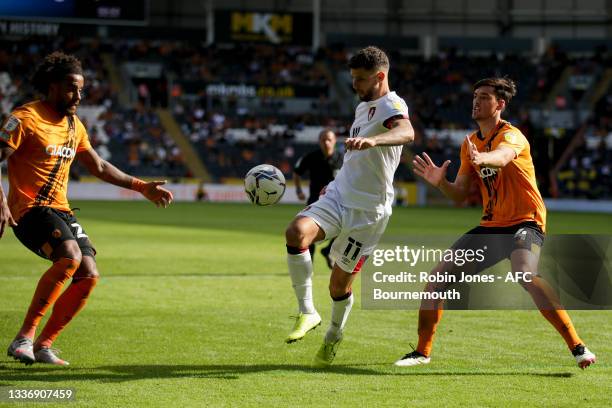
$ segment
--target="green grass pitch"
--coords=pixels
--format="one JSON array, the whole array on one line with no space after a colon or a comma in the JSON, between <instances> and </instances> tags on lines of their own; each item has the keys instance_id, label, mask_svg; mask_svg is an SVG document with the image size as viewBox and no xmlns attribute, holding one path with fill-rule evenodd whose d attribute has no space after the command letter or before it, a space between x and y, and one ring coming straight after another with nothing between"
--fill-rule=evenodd
<instances>
[{"instance_id":1,"label":"green grass pitch","mask_svg":"<svg viewBox=\"0 0 612 408\"><path fill-rule=\"evenodd\" d=\"M612 389L612 313L608 311L576 311L570 312L581 336L598 356L598 363L583 372L577 368L562 339L537 311L447 311L439 328L431 365L404 369L392 365L416 340L417 311L368 311L360 309L360 282L355 283L356 302L333 368L319 372L308 368L325 332L321 327L296 344L284 344L296 306L285 264L284 228L299 209L296 205L259 208L250 205L179 203L164 211L144 202L75 202L78 218L98 249L98 263L102 278L87 307L55 343L72 365L67 369L37 365L25 367L4 356L0 360L0 386L15 388L75 388L77 397L70 407L199 406L551 406L611 406ZM6 347L19 327L39 276L48 266L47 262L26 251L9 230L0 242L0 346ZM479 210L473 209L396 209L388 228L388 234L461 233L478 223ZM612 233L609 215L549 213L549 233ZM315 303L327 325L329 315L328 270L317 253L314 282ZM4 406L21 406L12 402L0 403Z\"/></svg>"}]
</instances>

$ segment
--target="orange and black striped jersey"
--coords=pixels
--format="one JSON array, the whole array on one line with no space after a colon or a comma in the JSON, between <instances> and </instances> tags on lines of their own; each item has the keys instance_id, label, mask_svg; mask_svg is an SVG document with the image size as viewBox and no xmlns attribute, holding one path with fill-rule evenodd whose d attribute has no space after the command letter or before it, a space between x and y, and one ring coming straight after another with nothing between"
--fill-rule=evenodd
<instances>
[{"instance_id":1,"label":"orange and black striped jersey","mask_svg":"<svg viewBox=\"0 0 612 408\"><path fill-rule=\"evenodd\" d=\"M9 196L8 205L15 220L21 218L31 207L46 206L65 211L70 211L67 195L67 187L70 167L77 153L91 148L85 127L76 116L60 116L43 101L33 101L14 110L0 129L0 140L14 150L8 161Z\"/></svg>"},{"instance_id":2,"label":"orange and black striped jersey","mask_svg":"<svg viewBox=\"0 0 612 408\"><path fill-rule=\"evenodd\" d=\"M483 214L480 225L494 227L510 226L527 221L534 221L545 231L546 209L541 195L537 186L534 167L530 151L530 145L521 131L505 121L500 121L497 127L493 129L492 133L484 136L478 131L471 134L468 138L476 145L478 152L488 152L502 146L511 148L515 153L515 158L503 168L493 168L474 166L471 162L467 142L463 142L461 149L461 166L458 174L474 176L478 181L483 201Z\"/></svg>"}]
</instances>

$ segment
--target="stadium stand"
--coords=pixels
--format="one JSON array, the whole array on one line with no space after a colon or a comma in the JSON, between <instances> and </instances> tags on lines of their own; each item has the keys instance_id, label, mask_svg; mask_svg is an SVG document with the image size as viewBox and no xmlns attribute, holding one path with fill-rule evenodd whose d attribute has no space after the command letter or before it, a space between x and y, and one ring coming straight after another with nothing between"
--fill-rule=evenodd
<instances>
[{"instance_id":1,"label":"stadium stand","mask_svg":"<svg viewBox=\"0 0 612 408\"><path fill-rule=\"evenodd\" d=\"M241 178L251 166L264 162L275 164L289 177L296 159L313 148L320 128L329 127L346 137L355 101L345 63L352 50L337 43L314 51L298 46L247 45L234 47L206 46L201 42L185 41L126 39L112 41L95 38L29 38L0 40L0 108L3 116L14 106L34 96L28 81L29 73L42 56L53 49L63 49L80 57L86 70L87 81L81 111L95 147L99 153L132 173L143 176L165 176L175 179L192 176L182 153L159 120L155 107L168 107L182 133L190 142L214 181ZM609 54L600 48L589 55L569 56L552 45L538 60L528 54L498 53L471 55L452 47L430 58L392 52L391 85L408 102L417 138L411 149L406 149L396 176L397 181L414 181L409 165L413 154L427 150L438 163L456 156L459 142L472 125L468 111L472 96L471 85L479 78L495 75L506 75L518 81L518 93L505 117L518 125L530 140L542 192L546 196L600 198L611 196L609 163L612 149L610 122ZM112 53L111 65L102 57ZM451 178L459 166L452 162Z\"/></svg>"}]
</instances>

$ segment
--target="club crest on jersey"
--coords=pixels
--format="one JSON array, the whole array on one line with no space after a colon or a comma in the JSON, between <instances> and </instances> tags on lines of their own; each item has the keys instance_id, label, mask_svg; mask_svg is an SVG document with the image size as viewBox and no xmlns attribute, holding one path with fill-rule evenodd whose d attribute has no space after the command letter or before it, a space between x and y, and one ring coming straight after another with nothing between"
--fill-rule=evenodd
<instances>
[{"instance_id":1,"label":"club crest on jersey","mask_svg":"<svg viewBox=\"0 0 612 408\"><path fill-rule=\"evenodd\" d=\"M74 158L76 154L76 149L64 146L52 145L48 145L45 149L46 153L50 156L58 156L66 159L70 159Z\"/></svg>"},{"instance_id":2,"label":"club crest on jersey","mask_svg":"<svg viewBox=\"0 0 612 408\"><path fill-rule=\"evenodd\" d=\"M371 107L368 112L368 121L370 121L374 115L376 111L376 106L372 107Z\"/></svg>"}]
</instances>

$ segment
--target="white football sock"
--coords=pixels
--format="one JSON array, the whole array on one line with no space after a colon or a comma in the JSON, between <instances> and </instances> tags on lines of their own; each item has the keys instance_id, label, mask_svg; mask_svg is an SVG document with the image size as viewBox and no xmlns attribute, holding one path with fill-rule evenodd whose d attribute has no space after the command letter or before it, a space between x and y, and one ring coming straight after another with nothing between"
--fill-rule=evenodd
<instances>
[{"instance_id":1,"label":"white football sock","mask_svg":"<svg viewBox=\"0 0 612 408\"><path fill-rule=\"evenodd\" d=\"M349 297L343 300L332 302L332 312L330 325L326 333L325 338L325 342L333 342L338 340L341 336L353 304L353 293Z\"/></svg>"},{"instance_id":2,"label":"white football sock","mask_svg":"<svg viewBox=\"0 0 612 408\"><path fill-rule=\"evenodd\" d=\"M302 313L315 313L316 311L313 303L312 292L312 275L313 271L311 257L309 251L307 250L299 254L287 254L287 262L292 284L299 306L299 311Z\"/></svg>"}]
</instances>

